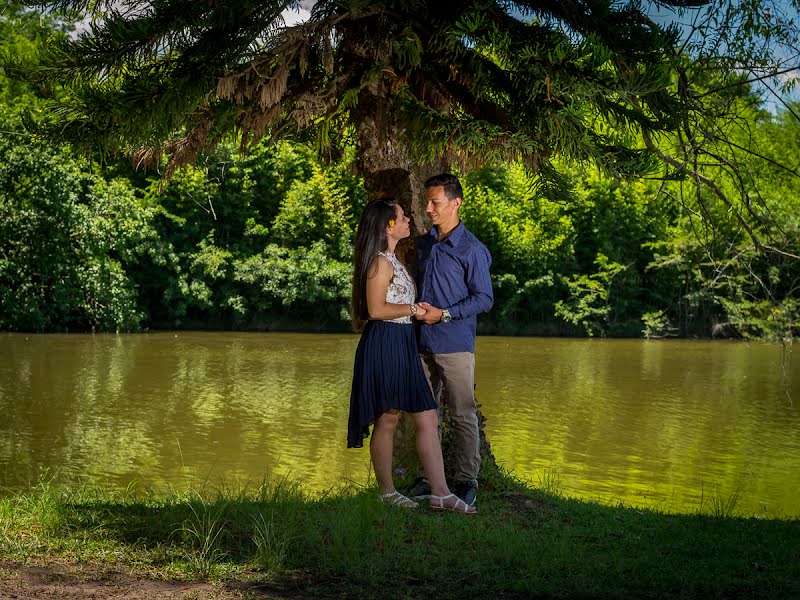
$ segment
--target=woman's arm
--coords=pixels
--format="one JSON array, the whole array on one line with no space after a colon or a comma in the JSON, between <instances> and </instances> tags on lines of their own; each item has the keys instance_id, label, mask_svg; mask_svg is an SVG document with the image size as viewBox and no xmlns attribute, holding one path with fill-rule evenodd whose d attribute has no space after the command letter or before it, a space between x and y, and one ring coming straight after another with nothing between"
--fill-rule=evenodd
<instances>
[{"instance_id":1,"label":"woman's arm","mask_svg":"<svg viewBox=\"0 0 800 600\"><path fill-rule=\"evenodd\" d=\"M415 315L412 306L416 306L416 315L423 315L425 311L416 305L408 304L395 304L386 302L386 294L394 272L393 268L389 261L383 256L377 256L373 261L368 270L367 277L366 294L367 306L370 318L382 320L386 320Z\"/></svg>"}]
</instances>

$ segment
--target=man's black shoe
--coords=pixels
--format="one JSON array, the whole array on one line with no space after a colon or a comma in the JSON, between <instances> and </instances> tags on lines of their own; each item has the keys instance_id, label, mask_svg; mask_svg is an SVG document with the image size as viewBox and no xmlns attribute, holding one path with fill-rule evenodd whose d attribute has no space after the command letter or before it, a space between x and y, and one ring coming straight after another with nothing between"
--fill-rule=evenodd
<instances>
[{"instance_id":1,"label":"man's black shoe","mask_svg":"<svg viewBox=\"0 0 800 600\"><path fill-rule=\"evenodd\" d=\"M471 506L475 506L477 495L477 485L470 481L457 481L455 484L455 494L467 504Z\"/></svg>"},{"instance_id":2,"label":"man's black shoe","mask_svg":"<svg viewBox=\"0 0 800 600\"><path fill-rule=\"evenodd\" d=\"M430 484L427 480L419 476L414 482L407 495L412 498L421 499L426 499L430 498L432 493Z\"/></svg>"}]
</instances>

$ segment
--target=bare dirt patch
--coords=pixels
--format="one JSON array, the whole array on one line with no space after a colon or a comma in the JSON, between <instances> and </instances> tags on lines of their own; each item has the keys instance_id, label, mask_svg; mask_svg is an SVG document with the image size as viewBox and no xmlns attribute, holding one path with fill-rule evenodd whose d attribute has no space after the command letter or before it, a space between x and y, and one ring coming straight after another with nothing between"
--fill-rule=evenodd
<instances>
[{"instance_id":1,"label":"bare dirt patch","mask_svg":"<svg viewBox=\"0 0 800 600\"><path fill-rule=\"evenodd\" d=\"M81 600L87 599L104 600L113 599L136 600L225 600L294 598L298 599L307 597L297 591L288 588L294 587L248 582L240 582L218 585L202 582L157 580L118 570L99 568L95 566L64 563L25 565L0 560L0 599L38 599Z\"/></svg>"}]
</instances>

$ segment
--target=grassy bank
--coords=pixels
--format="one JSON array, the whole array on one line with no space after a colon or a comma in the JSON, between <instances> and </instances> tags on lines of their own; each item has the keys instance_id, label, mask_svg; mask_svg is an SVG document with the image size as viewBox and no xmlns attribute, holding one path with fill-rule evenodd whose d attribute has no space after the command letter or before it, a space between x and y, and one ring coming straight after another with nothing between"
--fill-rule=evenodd
<instances>
[{"instance_id":1,"label":"grassy bank","mask_svg":"<svg viewBox=\"0 0 800 600\"><path fill-rule=\"evenodd\" d=\"M291 597L397 597L714 598L799 598L800 590L800 521L772 521L753 519L669 515L560 498L520 484L502 474L481 487L479 517L386 507L377 502L374 489L344 488L316 498L307 497L296 485L281 480L242 490L196 490L158 495L116 491L87 485L67 490L47 483L0 498L0 558L5 564L19 565L58 561L120 568L154 579L207 579L215 582L256 581L284 585L291 581Z\"/></svg>"}]
</instances>

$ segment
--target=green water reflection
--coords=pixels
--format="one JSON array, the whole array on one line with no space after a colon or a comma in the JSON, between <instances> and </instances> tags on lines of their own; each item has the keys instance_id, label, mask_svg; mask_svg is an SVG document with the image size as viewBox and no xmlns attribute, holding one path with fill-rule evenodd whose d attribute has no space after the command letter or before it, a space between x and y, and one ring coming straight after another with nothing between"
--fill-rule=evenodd
<instances>
[{"instance_id":1,"label":"green water reflection","mask_svg":"<svg viewBox=\"0 0 800 600\"><path fill-rule=\"evenodd\" d=\"M202 333L162 333L139 335L1 335L0 348L0 485L13 489L36 481L44 469L67 481L90 477L122 486L137 480L144 488L259 481L267 473L290 473L310 489L323 490L346 478L362 482L368 478L368 450L345 448L350 376L357 336L345 335ZM487 431L499 461L533 483L555 472L565 494L676 511L695 511L704 502L739 493L739 512L780 516L800 514L800 436L800 369L779 345L677 341L479 338L476 379L479 400L488 419Z\"/></svg>"}]
</instances>

